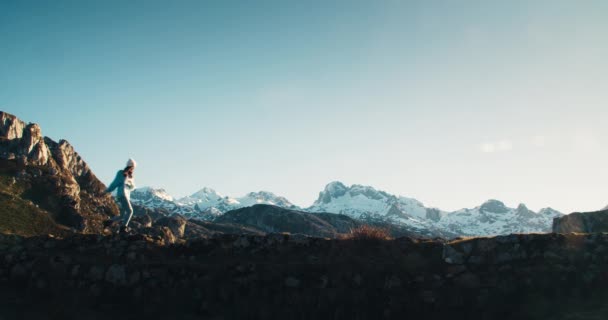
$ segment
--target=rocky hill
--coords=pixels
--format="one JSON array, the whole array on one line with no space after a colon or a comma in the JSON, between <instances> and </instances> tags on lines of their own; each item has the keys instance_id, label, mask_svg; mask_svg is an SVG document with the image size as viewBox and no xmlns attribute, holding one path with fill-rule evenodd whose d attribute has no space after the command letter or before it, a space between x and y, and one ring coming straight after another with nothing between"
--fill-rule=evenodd
<instances>
[{"instance_id":1,"label":"rocky hill","mask_svg":"<svg viewBox=\"0 0 608 320\"><path fill-rule=\"evenodd\" d=\"M213 220L214 224L230 223L257 229L264 233L286 232L293 234L301 234L309 236L331 238L340 238L346 236L353 230L365 225L369 225L384 230L393 237L401 237L406 236L422 238L446 238L453 237L453 235L439 232L433 233L426 230L422 232L408 226L390 223L383 220L373 221L374 220L362 221L348 216L348 215L323 212L310 212L286 209L277 206L265 205L260 204L227 212Z\"/></svg>"},{"instance_id":2,"label":"rocky hill","mask_svg":"<svg viewBox=\"0 0 608 320\"><path fill-rule=\"evenodd\" d=\"M608 209L595 212L590 212L582 213L578 212L553 219L553 232L562 233L578 232L583 233L608 232Z\"/></svg>"},{"instance_id":3,"label":"rocky hill","mask_svg":"<svg viewBox=\"0 0 608 320\"><path fill-rule=\"evenodd\" d=\"M132 235L78 235L66 238L0 236L0 314L6 319L247 319L550 319L604 319L608 314L607 299L608 236L603 234L585 235L516 235L445 242L404 238L393 240L333 240L276 234L264 236L248 235L229 235L168 245L159 239L142 234Z\"/></svg>"},{"instance_id":4,"label":"rocky hill","mask_svg":"<svg viewBox=\"0 0 608 320\"><path fill-rule=\"evenodd\" d=\"M63 139L58 142L43 136L39 124L27 124L10 114L0 111L0 196L5 199L4 205L25 208L24 214L18 217L23 220L20 229L16 227L14 218L7 216L19 214L11 210L0 210L4 216L0 218L0 228L6 232L29 233L37 233L37 231L28 227L46 225L52 229L59 229L63 226L79 232L101 232L103 220L118 213L118 208L112 198L104 192L105 186L96 177L88 166L69 143Z\"/></svg>"},{"instance_id":5,"label":"rocky hill","mask_svg":"<svg viewBox=\"0 0 608 320\"><path fill-rule=\"evenodd\" d=\"M320 237L328 237L333 238L339 235L348 233L360 224L348 216L329 214L314 214L305 212L290 210L275 206L263 205L254 205L254 206L239 209L227 212L213 221L216 223L232 223L252 227L268 233L286 232L294 234L302 234Z\"/></svg>"}]
</instances>

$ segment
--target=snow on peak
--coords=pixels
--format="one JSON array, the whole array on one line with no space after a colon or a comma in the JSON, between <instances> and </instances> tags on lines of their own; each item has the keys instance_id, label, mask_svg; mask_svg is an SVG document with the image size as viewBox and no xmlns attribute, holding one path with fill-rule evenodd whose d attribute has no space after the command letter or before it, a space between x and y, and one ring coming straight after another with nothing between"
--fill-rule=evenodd
<instances>
[{"instance_id":1,"label":"snow on peak","mask_svg":"<svg viewBox=\"0 0 608 320\"><path fill-rule=\"evenodd\" d=\"M503 202L494 199L490 199L483 204L481 205L480 210L485 212L498 213L505 213L509 211L509 210L505 205Z\"/></svg>"},{"instance_id":2,"label":"snow on peak","mask_svg":"<svg viewBox=\"0 0 608 320\"><path fill-rule=\"evenodd\" d=\"M332 198L337 198L343 196L349 189L342 183L338 181L334 181L326 185L323 191L319 193L319 197L316 203L329 203Z\"/></svg>"},{"instance_id":3,"label":"snow on peak","mask_svg":"<svg viewBox=\"0 0 608 320\"><path fill-rule=\"evenodd\" d=\"M339 181L334 181L329 183L328 183L325 188L325 191L328 192L332 193L335 192L340 192L338 191L347 189L346 185Z\"/></svg>"},{"instance_id":4,"label":"snow on peak","mask_svg":"<svg viewBox=\"0 0 608 320\"><path fill-rule=\"evenodd\" d=\"M213 189L209 188L204 188L199 191L189 196L180 199L176 201L177 204L200 214L199 218L204 219L219 215L218 212L223 214L228 211L244 207L252 206L256 204L267 204L274 205L286 208L298 208L283 197L278 196L272 193L267 191L251 192L242 197L231 197L222 195Z\"/></svg>"},{"instance_id":5,"label":"snow on peak","mask_svg":"<svg viewBox=\"0 0 608 320\"><path fill-rule=\"evenodd\" d=\"M362 195L369 198L377 200L389 200L387 199L395 200L396 197L387 193L383 191L379 191L374 188L370 186L356 185L352 185L349 191L353 196Z\"/></svg>"},{"instance_id":6,"label":"snow on peak","mask_svg":"<svg viewBox=\"0 0 608 320\"><path fill-rule=\"evenodd\" d=\"M177 200L177 203L184 205L193 205L203 203L214 203L218 201L224 197L219 193L213 189L206 187L191 195Z\"/></svg>"},{"instance_id":7,"label":"snow on peak","mask_svg":"<svg viewBox=\"0 0 608 320\"><path fill-rule=\"evenodd\" d=\"M256 204L268 204L282 207L287 208L292 208L296 206L284 197L278 196L271 192L265 191L260 191L258 192L251 192L247 194L247 195L243 197L238 199L240 203L246 206L251 203L251 205Z\"/></svg>"},{"instance_id":8,"label":"snow on peak","mask_svg":"<svg viewBox=\"0 0 608 320\"><path fill-rule=\"evenodd\" d=\"M171 214L180 214L189 218L193 211L176 203L173 197L167 193L164 189L157 189L149 187L142 187L134 190L131 194L131 200L134 205L142 206L151 209L161 209L165 210Z\"/></svg>"},{"instance_id":9,"label":"snow on peak","mask_svg":"<svg viewBox=\"0 0 608 320\"><path fill-rule=\"evenodd\" d=\"M376 189L370 186L367 186L355 184L349 187L346 186L340 182L332 182L326 186L315 203L307 210L315 212L324 212L345 214L355 218L368 217L399 219L407 220L408 222L415 221L420 224L424 224L421 219L427 219L427 209L417 200L404 197L398 197ZM433 212L434 219L441 213Z\"/></svg>"},{"instance_id":10,"label":"snow on peak","mask_svg":"<svg viewBox=\"0 0 608 320\"><path fill-rule=\"evenodd\" d=\"M385 192L376 190L374 187L355 184L349 187L338 181L335 181L328 184L323 191L319 193L319 197L312 206L320 206L331 203L333 200L348 196L352 198L360 196L360 197L375 200L385 200L392 197L396 199L396 197L390 195Z\"/></svg>"},{"instance_id":11,"label":"snow on peak","mask_svg":"<svg viewBox=\"0 0 608 320\"><path fill-rule=\"evenodd\" d=\"M191 195L191 197L206 197L213 196L222 197L222 195L215 190L211 188L207 187L205 187Z\"/></svg>"},{"instance_id":12,"label":"snow on peak","mask_svg":"<svg viewBox=\"0 0 608 320\"><path fill-rule=\"evenodd\" d=\"M265 199L273 199L278 197L274 194L274 193L266 191L260 191L256 192L250 192L245 196L258 198Z\"/></svg>"},{"instance_id":13,"label":"snow on peak","mask_svg":"<svg viewBox=\"0 0 608 320\"><path fill-rule=\"evenodd\" d=\"M556 217L563 216L564 214L552 208L548 207L540 210L539 209L539 214L542 215Z\"/></svg>"},{"instance_id":14,"label":"snow on peak","mask_svg":"<svg viewBox=\"0 0 608 320\"><path fill-rule=\"evenodd\" d=\"M312 212L323 212L343 214L365 221L383 221L409 227L418 230L436 231L469 236L483 236L516 233L539 232L550 232L553 218L563 214L550 208L542 209L537 213L520 204L515 208L509 208L503 202L493 199L486 201L479 207L448 212L426 207L417 199L393 195L369 186L355 184L348 187L338 180L327 184L311 207L302 210ZM251 192L241 197L232 197L224 196L210 188L204 188L189 196L176 200L163 189L141 188L131 193L134 204L155 208L163 208L174 214L180 214L189 218L210 220L228 211L258 204L268 204L290 209L300 209L285 198L268 191Z\"/></svg>"},{"instance_id":15,"label":"snow on peak","mask_svg":"<svg viewBox=\"0 0 608 320\"><path fill-rule=\"evenodd\" d=\"M137 198L151 198L149 197L156 198L166 201L174 201L174 198L166 192L166 190L161 188L143 187L142 188L138 188L134 190L131 194L132 197Z\"/></svg>"},{"instance_id":16,"label":"snow on peak","mask_svg":"<svg viewBox=\"0 0 608 320\"><path fill-rule=\"evenodd\" d=\"M485 202L482 206L472 209L462 209L448 214L439 221L439 225L441 228L451 232L468 236L478 236L499 235L515 233L550 232L553 218L562 214L552 209L542 209L537 213L527 208L525 205L521 204L516 208L508 208L501 201L495 200L490 200Z\"/></svg>"}]
</instances>

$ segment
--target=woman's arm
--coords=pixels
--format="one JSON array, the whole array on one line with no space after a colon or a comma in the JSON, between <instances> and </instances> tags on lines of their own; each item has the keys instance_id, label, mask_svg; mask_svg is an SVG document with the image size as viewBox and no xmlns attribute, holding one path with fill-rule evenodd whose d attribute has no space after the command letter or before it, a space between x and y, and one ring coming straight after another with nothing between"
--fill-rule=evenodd
<instances>
[{"instance_id":1,"label":"woman's arm","mask_svg":"<svg viewBox=\"0 0 608 320\"><path fill-rule=\"evenodd\" d=\"M112 192L120 185L121 181L121 174L122 173L118 172L114 180L108 187L105 191L110 193Z\"/></svg>"}]
</instances>

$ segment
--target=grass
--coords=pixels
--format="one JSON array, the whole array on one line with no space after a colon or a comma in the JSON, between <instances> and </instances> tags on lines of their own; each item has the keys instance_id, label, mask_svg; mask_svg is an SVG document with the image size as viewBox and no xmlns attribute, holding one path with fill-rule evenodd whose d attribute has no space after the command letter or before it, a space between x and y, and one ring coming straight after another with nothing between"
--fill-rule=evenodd
<instances>
[{"instance_id":1,"label":"grass","mask_svg":"<svg viewBox=\"0 0 608 320\"><path fill-rule=\"evenodd\" d=\"M343 239L349 240L372 241L385 240L389 240L393 239L388 230L384 228L375 227L367 225L363 225L356 228L351 229L350 233L346 234Z\"/></svg>"},{"instance_id":2,"label":"grass","mask_svg":"<svg viewBox=\"0 0 608 320\"><path fill-rule=\"evenodd\" d=\"M7 234L15 234L25 236L31 236L43 234L51 234L60 235L68 232L67 228L59 225L53 220L48 212L38 207L32 202L21 197L24 187L13 181L12 177L2 174L0 178L0 232Z\"/></svg>"}]
</instances>

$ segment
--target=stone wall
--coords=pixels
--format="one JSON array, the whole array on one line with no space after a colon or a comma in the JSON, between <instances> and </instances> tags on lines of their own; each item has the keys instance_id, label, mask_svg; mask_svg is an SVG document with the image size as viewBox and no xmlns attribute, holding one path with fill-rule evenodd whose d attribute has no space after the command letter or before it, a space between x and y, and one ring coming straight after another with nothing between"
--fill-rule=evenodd
<instances>
[{"instance_id":1,"label":"stone wall","mask_svg":"<svg viewBox=\"0 0 608 320\"><path fill-rule=\"evenodd\" d=\"M597 317L608 313L606 305L608 278L608 236L603 234L585 235L518 235L444 242L403 238L387 241L329 240L276 234L265 236L225 236L164 246L162 238L142 235L120 236L79 235L64 239L45 237L25 239L13 236L1 236L0 248L0 319L133 319L138 318L201 319L461 319L583 319L569 316L587 313Z\"/></svg>"}]
</instances>

